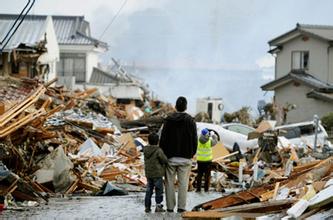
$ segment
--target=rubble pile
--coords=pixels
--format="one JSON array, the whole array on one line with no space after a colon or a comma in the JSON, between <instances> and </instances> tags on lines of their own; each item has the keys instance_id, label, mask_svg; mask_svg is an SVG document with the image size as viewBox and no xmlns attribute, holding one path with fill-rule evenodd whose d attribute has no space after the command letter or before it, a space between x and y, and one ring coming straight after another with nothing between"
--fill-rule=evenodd
<instances>
[{"instance_id":1,"label":"rubble pile","mask_svg":"<svg viewBox=\"0 0 333 220\"><path fill-rule=\"evenodd\" d=\"M4 164L0 164L0 196L6 197L5 201L34 201L38 202L47 201L48 197L63 194L81 193L91 195L120 195L125 194L129 191L141 191L146 184L144 173L143 160L140 150L145 144L145 134L140 134L140 130L132 131L120 127L120 120L131 120L149 117L149 114L155 115L164 113L168 110L158 110L156 105L150 112L143 113L144 108L136 107L134 103L126 104L117 104L114 99L99 95L97 89L89 89L82 91L74 91L68 90L63 87L50 87L36 80L5 78L0 81L3 86L0 92L0 118L1 160Z\"/></svg>"},{"instance_id":2,"label":"rubble pile","mask_svg":"<svg viewBox=\"0 0 333 220\"><path fill-rule=\"evenodd\" d=\"M326 211L331 212L333 199L332 193L333 169L333 155L331 150L327 150L327 146L318 146L316 149L308 147L291 145L285 138L278 137L277 132L270 129L269 123L263 121L255 131L250 133L249 137L258 138L258 148L249 150L248 152L241 154L238 148L231 152L218 150L219 152L213 150L213 159L214 169L211 184L215 189L223 193L222 197L195 206L191 212L187 212L182 215L185 218L220 218L232 216L240 216L245 218L286 219L298 218L302 219ZM194 177L192 182L191 184L195 185ZM194 167L193 172L196 171Z\"/></svg>"},{"instance_id":3,"label":"rubble pile","mask_svg":"<svg viewBox=\"0 0 333 220\"><path fill-rule=\"evenodd\" d=\"M125 195L130 191L142 191L146 184L143 160L142 149L146 144L148 134L152 131L159 131L165 117L174 110L172 106L159 101L146 99L140 102L133 100L118 100L100 95L95 88L78 91L67 90L63 87L50 87L53 81L47 84L31 79L1 78L0 83L0 198L7 202L9 206L21 202L31 205L47 202L49 197L66 194L103 195ZM245 152L236 144L231 152L223 146L223 140L213 147L213 168L211 182L211 187L223 193L223 197L195 206L192 212L184 212L183 218L218 218L235 215L252 218L270 215L276 218L304 218L330 209L333 201L332 193L333 171L333 150L327 146L313 147L291 145L286 138L278 137L277 131L270 130L269 123L262 122L255 131L250 133L249 138L258 138L258 146ZM190 176L189 189L194 190L196 183L196 165L194 157L192 172Z\"/></svg>"}]
</instances>

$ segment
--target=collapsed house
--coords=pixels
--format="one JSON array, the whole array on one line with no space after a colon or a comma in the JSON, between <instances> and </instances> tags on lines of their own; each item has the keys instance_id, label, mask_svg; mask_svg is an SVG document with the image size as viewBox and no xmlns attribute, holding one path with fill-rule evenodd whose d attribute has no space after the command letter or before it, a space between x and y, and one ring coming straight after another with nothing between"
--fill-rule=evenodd
<instances>
[{"instance_id":1,"label":"collapsed house","mask_svg":"<svg viewBox=\"0 0 333 220\"><path fill-rule=\"evenodd\" d=\"M77 85L83 84L89 81L94 67L98 66L98 55L104 52L108 49L107 44L92 37L90 31L90 24L85 20L83 16L56 16L34 15L27 15L8 44L4 51L1 61L3 62L2 75L20 72L20 74L29 77L34 77L36 74L32 72L37 68L33 65L25 62L18 64L12 65L12 61L16 61L16 56L17 52L12 53L13 49L16 49L20 44L24 44L28 48L24 49L30 53L36 52L39 47L33 49L28 47L35 46L44 41L45 46L45 51L38 51L45 54L38 59L38 64L44 65L48 74L45 74L43 80L48 81L58 77L58 84L67 86L67 88L73 88ZM3 39L8 31L19 15L9 14L0 14L0 31L1 29L0 39ZM19 51L23 51L21 47Z\"/></svg>"},{"instance_id":2,"label":"collapsed house","mask_svg":"<svg viewBox=\"0 0 333 220\"><path fill-rule=\"evenodd\" d=\"M4 76L23 77L28 77L30 78L37 77L44 80L56 78L56 64L59 59L59 49L51 17L50 16L43 19L26 19L18 29L2 51L0 61L0 75ZM13 20L10 16L0 15L0 39L4 39L9 29L13 22Z\"/></svg>"},{"instance_id":3,"label":"collapsed house","mask_svg":"<svg viewBox=\"0 0 333 220\"><path fill-rule=\"evenodd\" d=\"M51 87L47 84L42 83L36 79L1 78L0 102L3 103L0 118L1 161L0 172L2 179L0 179L0 195L13 202L26 201L36 201L40 203L47 200L48 196L59 194L118 195L125 195L129 191L142 191L146 183L142 157L140 150L146 144L147 132L142 133L138 130L122 129L120 120L131 121L136 112L128 111L126 105L114 103L113 97L106 97L98 93L96 88L79 91L68 90L63 87ZM104 113L99 112L90 104L92 101L99 104L100 108L104 109ZM153 108L154 112L159 109Z\"/></svg>"}]
</instances>

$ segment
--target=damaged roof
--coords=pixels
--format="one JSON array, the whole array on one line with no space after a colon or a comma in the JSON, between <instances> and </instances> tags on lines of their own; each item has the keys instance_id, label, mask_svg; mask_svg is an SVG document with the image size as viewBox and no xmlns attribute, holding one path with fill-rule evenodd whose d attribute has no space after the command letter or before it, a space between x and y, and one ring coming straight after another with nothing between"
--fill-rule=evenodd
<instances>
[{"instance_id":1,"label":"damaged roof","mask_svg":"<svg viewBox=\"0 0 333 220\"><path fill-rule=\"evenodd\" d=\"M29 19L27 17L22 23L8 43L4 50L8 50L16 48L21 44L31 45L35 45L39 42L44 38L43 36L45 32L46 18L37 17L33 19ZM0 14L0 41L2 41L3 40L10 29L15 20L15 18L10 16Z\"/></svg>"},{"instance_id":2,"label":"damaged roof","mask_svg":"<svg viewBox=\"0 0 333 220\"><path fill-rule=\"evenodd\" d=\"M329 92L333 92L333 85L322 81L313 76L313 75L309 74L302 70L292 70L291 72L284 76L270 82L262 86L261 85L262 90L268 91L275 90L275 89L284 85L292 81L298 82L306 85L315 90L320 92L324 92L328 93Z\"/></svg>"},{"instance_id":3,"label":"damaged roof","mask_svg":"<svg viewBox=\"0 0 333 220\"><path fill-rule=\"evenodd\" d=\"M65 16L53 15L52 17L57 40L60 45L92 45L101 47L107 49L107 43L103 42L92 37L90 31L90 24L84 18L84 16ZM20 26L17 31L18 41L28 39L31 41L35 40L40 33L40 29L41 23L44 23L47 17L46 15L27 15L25 19ZM12 14L0 14L0 39L3 39L5 35L9 30L11 26L15 21L18 15Z\"/></svg>"},{"instance_id":4,"label":"damaged roof","mask_svg":"<svg viewBox=\"0 0 333 220\"><path fill-rule=\"evenodd\" d=\"M277 46L281 45L287 41L303 34L305 34L324 40L329 41L333 41L333 26L325 25L319 25L301 24L297 23L295 28L271 40L267 43L271 46Z\"/></svg>"},{"instance_id":5,"label":"damaged roof","mask_svg":"<svg viewBox=\"0 0 333 220\"><path fill-rule=\"evenodd\" d=\"M118 74L112 74L114 73L104 71L94 66L93 71L90 79L90 83L102 83L100 84L108 83L112 83L127 82L131 82L131 81Z\"/></svg>"},{"instance_id":6,"label":"damaged roof","mask_svg":"<svg viewBox=\"0 0 333 220\"><path fill-rule=\"evenodd\" d=\"M84 16L52 16L54 24L55 30L59 44L64 44L64 45L68 44L70 45L74 44L85 45L94 45L103 47L107 48L107 43L101 41L96 39L91 36L90 28L90 24L84 18Z\"/></svg>"}]
</instances>

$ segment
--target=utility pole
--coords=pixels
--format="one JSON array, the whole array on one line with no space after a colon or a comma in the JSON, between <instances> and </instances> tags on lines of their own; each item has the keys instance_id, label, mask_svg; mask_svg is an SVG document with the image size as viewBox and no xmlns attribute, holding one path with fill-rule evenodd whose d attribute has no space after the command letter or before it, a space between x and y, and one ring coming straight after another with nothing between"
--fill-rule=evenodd
<instances>
[{"instance_id":1,"label":"utility pole","mask_svg":"<svg viewBox=\"0 0 333 220\"><path fill-rule=\"evenodd\" d=\"M319 118L317 115L314 115L315 130L314 146L314 151L318 150L317 149L317 138L318 132Z\"/></svg>"}]
</instances>

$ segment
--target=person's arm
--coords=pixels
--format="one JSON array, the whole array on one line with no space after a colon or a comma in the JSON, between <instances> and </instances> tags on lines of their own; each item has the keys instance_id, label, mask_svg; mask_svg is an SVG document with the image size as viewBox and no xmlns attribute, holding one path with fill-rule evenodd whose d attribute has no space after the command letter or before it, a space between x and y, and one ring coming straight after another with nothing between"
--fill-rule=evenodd
<instances>
[{"instance_id":1,"label":"person's arm","mask_svg":"<svg viewBox=\"0 0 333 220\"><path fill-rule=\"evenodd\" d=\"M159 148L158 151L158 158L161 164L167 164L168 163L168 159L167 158L163 152L162 149Z\"/></svg>"},{"instance_id":2,"label":"person's arm","mask_svg":"<svg viewBox=\"0 0 333 220\"><path fill-rule=\"evenodd\" d=\"M218 141L218 138L216 134L214 132L211 136L212 140L211 138L211 145L212 147L216 145Z\"/></svg>"}]
</instances>

